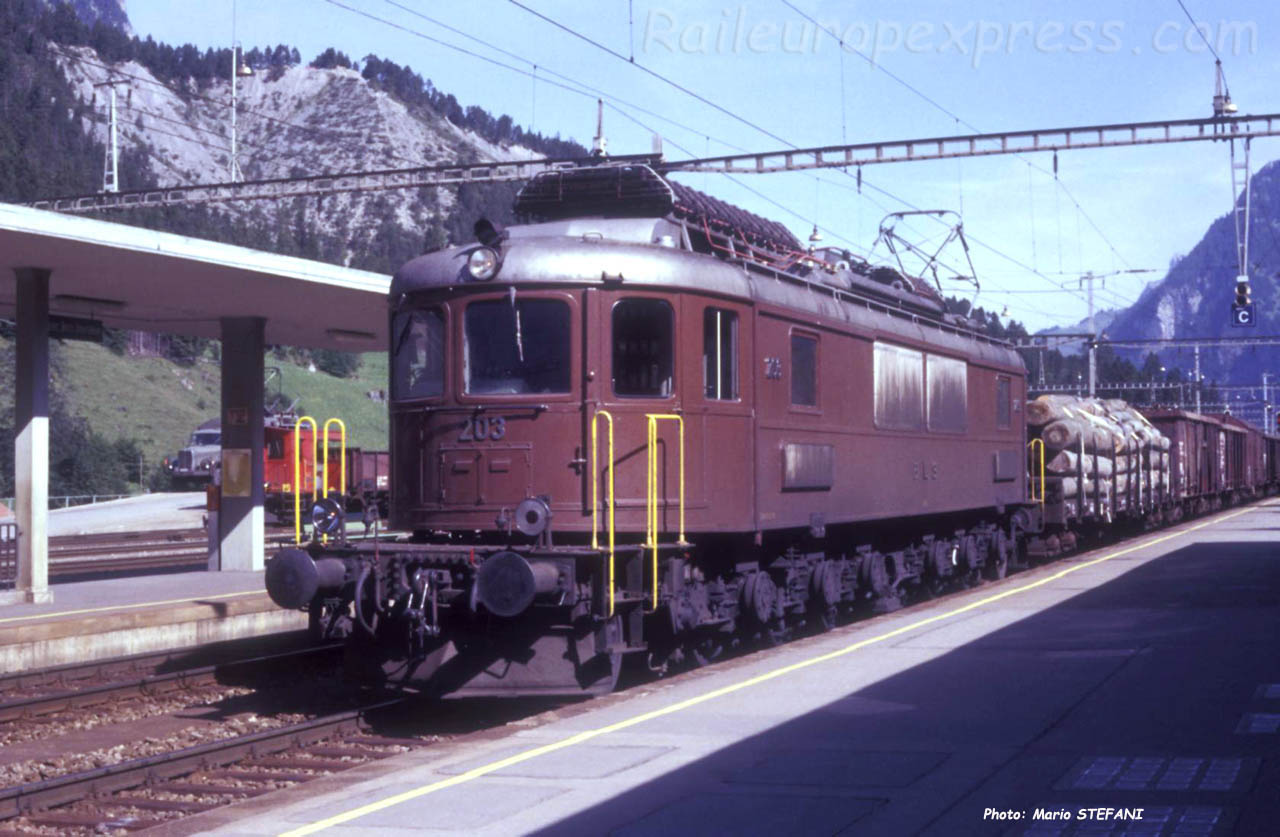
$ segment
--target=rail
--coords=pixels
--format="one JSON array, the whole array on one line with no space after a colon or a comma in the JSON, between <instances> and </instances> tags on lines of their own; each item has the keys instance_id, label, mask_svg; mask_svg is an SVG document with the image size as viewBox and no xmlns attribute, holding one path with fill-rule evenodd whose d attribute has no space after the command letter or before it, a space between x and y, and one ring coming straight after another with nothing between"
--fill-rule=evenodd
<instances>
[{"instance_id":1,"label":"rail","mask_svg":"<svg viewBox=\"0 0 1280 837\"><path fill-rule=\"evenodd\" d=\"M111 670L112 660L55 669L53 675L34 695L7 698L0 702L0 723L22 720L54 713L81 709L140 695L152 696L214 683L222 676L237 669L278 669L279 664L287 660L340 656L342 645L334 643L245 658L224 660L201 666L188 666L172 671L161 671L160 667L122 679L94 678L93 673ZM20 687L25 679L37 683L44 672L29 672L0 680L7 688ZM175 656L172 651L161 654L132 658L126 665L143 667L149 658L171 664ZM75 683L79 672L87 672L81 684Z\"/></svg>"},{"instance_id":2,"label":"rail","mask_svg":"<svg viewBox=\"0 0 1280 837\"><path fill-rule=\"evenodd\" d=\"M683 417L677 414L660 414L648 413L646 417L648 424L647 451L648 476L646 511L646 547L652 550L652 605L655 610L658 604L658 557L659 553L658 536L658 464L657 460L658 422L668 420L677 421L679 429L679 535L677 543L681 545L687 544L685 532L685 439Z\"/></svg>"},{"instance_id":3,"label":"rail","mask_svg":"<svg viewBox=\"0 0 1280 837\"><path fill-rule=\"evenodd\" d=\"M230 739L207 742L172 752L143 757L0 790L0 821L50 807L63 805L93 796L103 795L232 763L251 757L258 757L313 743L344 732L360 732L368 713L404 704L407 698L397 697L343 712L274 729L270 729Z\"/></svg>"},{"instance_id":4,"label":"rail","mask_svg":"<svg viewBox=\"0 0 1280 837\"><path fill-rule=\"evenodd\" d=\"M1031 451L1034 458L1038 445L1039 453L1039 497L1037 498L1034 484L1032 485L1031 495L1030 500L1037 501L1043 506L1045 502L1046 476L1045 475L1045 446L1042 439L1037 438L1030 441L1027 446ZM1079 489L1083 492L1083 484Z\"/></svg>"},{"instance_id":5,"label":"rail","mask_svg":"<svg viewBox=\"0 0 1280 837\"><path fill-rule=\"evenodd\" d=\"M51 577L66 576L90 572L115 572L129 570L158 569L182 566L207 565L208 537L203 528L192 529L60 536L49 537L49 573Z\"/></svg>"},{"instance_id":6,"label":"rail","mask_svg":"<svg viewBox=\"0 0 1280 837\"><path fill-rule=\"evenodd\" d=\"M609 474L607 499L608 505L608 513L607 517L609 558L608 569L608 615L612 617L615 610L615 535L614 424L612 415L606 410L599 410L593 415L591 427L592 449L591 467L592 471L592 549L599 549L598 532L599 502L598 433L598 420L602 415L607 421L608 470Z\"/></svg>"}]
</instances>

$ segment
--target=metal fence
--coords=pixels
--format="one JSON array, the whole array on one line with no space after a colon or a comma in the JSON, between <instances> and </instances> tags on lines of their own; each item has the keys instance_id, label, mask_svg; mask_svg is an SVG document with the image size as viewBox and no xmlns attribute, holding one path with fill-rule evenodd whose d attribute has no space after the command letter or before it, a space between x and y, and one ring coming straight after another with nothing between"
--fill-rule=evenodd
<instances>
[{"instance_id":1,"label":"metal fence","mask_svg":"<svg viewBox=\"0 0 1280 837\"><path fill-rule=\"evenodd\" d=\"M18 532L16 523L0 523L0 590L14 589L16 585L18 566Z\"/></svg>"},{"instance_id":2,"label":"metal fence","mask_svg":"<svg viewBox=\"0 0 1280 837\"><path fill-rule=\"evenodd\" d=\"M66 508L75 506L95 504L101 502L124 499L135 495L128 494L95 494L91 495L71 495L50 497L48 505L50 509ZM13 511L16 501L14 497L0 497L0 503Z\"/></svg>"}]
</instances>

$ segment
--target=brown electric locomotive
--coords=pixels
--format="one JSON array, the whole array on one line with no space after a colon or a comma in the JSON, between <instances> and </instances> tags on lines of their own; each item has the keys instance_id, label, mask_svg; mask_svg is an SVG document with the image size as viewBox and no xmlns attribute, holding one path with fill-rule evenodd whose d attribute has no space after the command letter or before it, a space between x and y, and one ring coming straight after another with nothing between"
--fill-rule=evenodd
<instances>
[{"instance_id":1,"label":"brown electric locomotive","mask_svg":"<svg viewBox=\"0 0 1280 837\"><path fill-rule=\"evenodd\" d=\"M411 541L287 549L268 562L267 588L282 607L310 607L317 632L350 635L351 661L372 676L438 693L597 693L613 688L624 655L639 655L652 667L705 660L743 639L775 640L801 624L822 628L853 607L892 609L905 597L1004 572L1024 532L1039 528L1039 504L1029 503L1024 424L1025 368L1015 350L945 313L939 297L914 280L832 249L805 249L785 228L669 181L643 165L574 168L540 176L524 187L515 209L527 223L502 231L480 221L475 243L424 254L399 270L391 289L392 528L415 533Z\"/></svg>"}]
</instances>

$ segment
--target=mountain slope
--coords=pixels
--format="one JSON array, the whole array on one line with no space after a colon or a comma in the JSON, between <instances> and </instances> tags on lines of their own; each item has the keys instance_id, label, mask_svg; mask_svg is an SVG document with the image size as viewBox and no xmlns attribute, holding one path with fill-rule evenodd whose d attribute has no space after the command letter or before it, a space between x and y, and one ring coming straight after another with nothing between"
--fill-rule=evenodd
<instances>
[{"instance_id":1,"label":"mountain slope","mask_svg":"<svg viewBox=\"0 0 1280 837\"><path fill-rule=\"evenodd\" d=\"M102 162L109 135L109 80L115 91L121 189L143 189L182 183L220 182L230 179L230 51L167 45L135 38L110 25L106 12L91 26L77 15L80 6L110 7L115 0L77 0L78 5L48 8L49 0L9 0L0 6L0 153L15 165L0 167L0 200L24 201L100 190L103 184ZM307 66L296 49L283 45L249 49L241 57L241 66L253 70L237 82L238 162L244 179L269 178L410 167L442 163L503 161L539 155L568 156L587 153L579 144L523 130L508 115L494 116L478 106L465 106L410 69L371 55L356 63L331 48ZM516 184L366 192L335 196L126 211L109 214L113 220L385 272L428 249L468 237L476 215L507 221Z\"/></svg>"},{"instance_id":2,"label":"mountain slope","mask_svg":"<svg viewBox=\"0 0 1280 837\"><path fill-rule=\"evenodd\" d=\"M496 145L437 116L409 106L369 83L354 70L340 67L325 69L296 65L255 74L238 82L238 160L245 180L407 167L459 160L494 161L535 156L529 148ZM207 84L168 85L137 61L107 63L87 46L64 49L58 61L79 100L96 105L81 117L83 129L99 143L107 140L104 93L94 89L112 77L126 80L117 89L119 144L138 156L147 169L149 183L122 182L122 189L230 180L229 81L217 80ZM298 248L303 256L392 270L383 255L389 235L411 240L413 252L399 257L417 254L428 237L442 238L456 199L453 189L372 192L275 203L229 204L213 211L273 232L274 249Z\"/></svg>"},{"instance_id":3,"label":"mountain slope","mask_svg":"<svg viewBox=\"0 0 1280 837\"><path fill-rule=\"evenodd\" d=\"M1119 314L1106 333L1113 339L1270 336L1280 332L1280 294L1277 289L1277 278L1280 274L1280 161L1267 164L1252 179L1252 216L1250 228L1250 276L1258 323L1255 328L1233 328L1230 319L1237 269L1232 215L1228 214L1215 220L1198 243L1169 272L1162 281L1148 288L1134 305ZM1207 378L1223 381L1255 382L1263 371L1273 371L1266 354L1249 348L1202 352L1202 370ZM1187 368L1191 366L1189 352L1184 352L1177 364ZM1152 216L1145 223L1160 224L1159 216ZM1172 359L1176 353L1168 350L1161 355ZM1140 226L1130 233L1142 234Z\"/></svg>"}]
</instances>

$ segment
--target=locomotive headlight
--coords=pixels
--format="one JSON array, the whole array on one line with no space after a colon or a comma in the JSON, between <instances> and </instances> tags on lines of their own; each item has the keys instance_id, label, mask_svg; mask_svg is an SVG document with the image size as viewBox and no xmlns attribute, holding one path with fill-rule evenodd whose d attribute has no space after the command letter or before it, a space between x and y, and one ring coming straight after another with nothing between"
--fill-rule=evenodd
<instances>
[{"instance_id":1,"label":"locomotive headlight","mask_svg":"<svg viewBox=\"0 0 1280 837\"><path fill-rule=\"evenodd\" d=\"M501 262L497 252L489 247L480 247L471 252L467 264L467 269L473 280L484 281L492 279L499 270Z\"/></svg>"}]
</instances>

